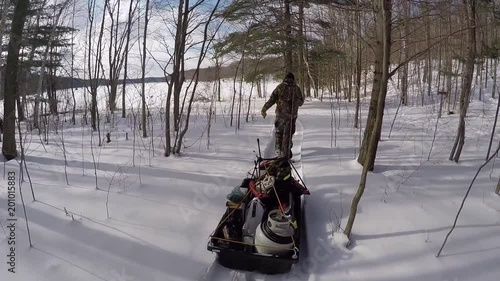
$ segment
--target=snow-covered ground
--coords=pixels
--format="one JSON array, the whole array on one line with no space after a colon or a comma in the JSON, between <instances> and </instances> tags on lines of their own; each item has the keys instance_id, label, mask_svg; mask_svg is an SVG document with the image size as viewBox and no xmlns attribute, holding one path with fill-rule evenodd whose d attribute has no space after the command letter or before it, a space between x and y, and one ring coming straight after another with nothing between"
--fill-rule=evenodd
<instances>
[{"instance_id":1,"label":"snow-covered ground","mask_svg":"<svg viewBox=\"0 0 500 281\"><path fill-rule=\"evenodd\" d=\"M440 120L430 159L427 160L433 139L438 105L401 107L389 137L398 97L392 92L388 98L383 131L374 172L369 175L366 190L360 204L350 247L344 248L342 238L332 234L344 227L349 213L351 199L359 183L361 167L355 162L361 131L353 128L354 102L308 100L301 109L299 119L302 126L302 166L306 183L311 193L306 202L307 242L302 251L301 260L289 274L272 276L227 270L214 262L215 255L206 250L206 243L224 211L225 196L253 167L253 158L257 149L256 138L260 138L263 149L272 137L273 109L265 120L257 113L264 100L257 100L250 123L243 122L239 131L229 126L228 103L218 104L219 113L211 133L211 146L207 150L206 119L206 104L198 103L186 141L183 156L163 157L161 124L157 117L154 132L154 151L149 145L151 139L133 138L130 119L120 120L112 132L112 142L96 147L97 134L93 135L94 148L90 146L90 130L64 122L64 129L51 133L48 142L41 145L39 135L27 135L25 143L27 167L37 201L32 199L29 181L22 184L33 247L29 246L26 224L17 180L16 191L15 273L8 272L7 256L9 252L8 173L14 171L19 179L19 165L13 161L6 163L0 189L0 280L95 281L258 280L339 280L392 281L406 280L452 281L467 280L495 281L500 274L500 197L493 193L500 175L499 158L495 158L479 175L454 231L440 258L434 258L452 223L464 195L477 169L484 161L497 103L487 93L482 102L474 97L468 114L466 143L459 164L448 160L457 124L457 114L443 116ZM232 84L226 83L226 91L232 94ZM63 137L67 160L65 164L62 142ZM158 93L166 88L159 83ZM498 143L499 136L496 132L494 146ZM161 99L161 93L151 99ZM363 111L363 126L367 114Z\"/></svg>"}]
</instances>

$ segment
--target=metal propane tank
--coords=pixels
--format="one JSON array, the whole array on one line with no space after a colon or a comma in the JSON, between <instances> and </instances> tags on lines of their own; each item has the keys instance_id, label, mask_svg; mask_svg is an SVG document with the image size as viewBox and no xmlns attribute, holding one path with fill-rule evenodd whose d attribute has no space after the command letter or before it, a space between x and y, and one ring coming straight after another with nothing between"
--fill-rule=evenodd
<instances>
[{"instance_id":1,"label":"metal propane tank","mask_svg":"<svg viewBox=\"0 0 500 281\"><path fill-rule=\"evenodd\" d=\"M259 225L256 230L255 237L255 246L258 253L266 254L279 255L287 254L294 248L293 241L294 230L291 224L290 219L283 215L281 211L276 209L269 212L268 219Z\"/></svg>"}]
</instances>

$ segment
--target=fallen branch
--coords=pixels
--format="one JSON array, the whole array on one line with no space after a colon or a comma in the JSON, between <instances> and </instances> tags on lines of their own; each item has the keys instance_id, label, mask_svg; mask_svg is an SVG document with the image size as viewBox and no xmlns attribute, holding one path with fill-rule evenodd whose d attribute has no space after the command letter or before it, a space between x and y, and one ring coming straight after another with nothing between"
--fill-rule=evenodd
<instances>
[{"instance_id":1,"label":"fallen branch","mask_svg":"<svg viewBox=\"0 0 500 281\"><path fill-rule=\"evenodd\" d=\"M460 207L455 218L454 222L452 227L446 236L441 247L439 251L436 255L437 259L440 255L450 235L455 228L460 214L463 208L465 202L472 188L473 184L483 167L485 167L498 153L500 149L500 141L495 152L487 159L485 163L480 166L475 175L463 199Z\"/></svg>"},{"instance_id":2,"label":"fallen branch","mask_svg":"<svg viewBox=\"0 0 500 281\"><path fill-rule=\"evenodd\" d=\"M114 172L110 181L109 182L107 193L106 200L106 206L107 218L110 218L109 211L109 200L110 190L113 183L115 177L117 173L122 173L122 168L123 167L119 166L118 170Z\"/></svg>"}]
</instances>

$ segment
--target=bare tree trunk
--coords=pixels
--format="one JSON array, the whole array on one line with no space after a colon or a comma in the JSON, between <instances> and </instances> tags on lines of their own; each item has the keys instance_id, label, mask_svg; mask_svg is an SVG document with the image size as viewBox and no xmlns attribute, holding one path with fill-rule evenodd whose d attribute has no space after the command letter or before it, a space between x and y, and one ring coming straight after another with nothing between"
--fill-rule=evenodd
<instances>
[{"instance_id":1,"label":"bare tree trunk","mask_svg":"<svg viewBox=\"0 0 500 281\"><path fill-rule=\"evenodd\" d=\"M490 140L486 157L486 161L489 158L491 149L493 142L496 129L496 127L498 119L500 108L500 97L497 102L496 114L495 117L493 126L492 131L490 138Z\"/></svg>"},{"instance_id":2,"label":"bare tree trunk","mask_svg":"<svg viewBox=\"0 0 500 281\"><path fill-rule=\"evenodd\" d=\"M347 77L346 82L348 83L347 88L347 98L349 103L352 102L352 86L353 74L352 67L348 67L351 69L345 73L347 73ZM354 64L351 60L351 64L350 65L352 66Z\"/></svg>"},{"instance_id":3,"label":"bare tree trunk","mask_svg":"<svg viewBox=\"0 0 500 281\"><path fill-rule=\"evenodd\" d=\"M104 29L106 18L106 13L103 11L97 44L95 48L91 47L94 37L93 29L94 25L96 5L96 0L92 0L88 2L89 7L88 11L89 15L89 22L88 45L87 55L88 61L89 84L88 90L91 96L91 124L93 132L98 130L98 115L97 92L101 79L102 61L103 44L102 40L104 33ZM104 11L106 10L110 0L104 0ZM92 59L94 56L94 64L92 64Z\"/></svg>"},{"instance_id":4,"label":"bare tree trunk","mask_svg":"<svg viewBox=\"0 0 500 281\"><path fill-rule=\"evenodd\" d=\"M260 79L256 81L256 86L258 98L262 98L263 97L262 88L261 81Z\"/></svg>"},{"instance_id":5,"label":"bare tree trunk","mask_svg":"<svg viewBox=\"0 0 500 281\"><path fill-rule=\"evenodd\" d=\"M114 60L116 56L116 49L112 47L116 46L118 39L115 33L115 27L114 8L112 4L110 3L107 8L107 12L109 13L109 19L110 23L109 32L109 36L107 39L109 40L108 49L109 76L108 78L109 82L108 87L108 108L112 115L114 113L116 106L116 100L117 82L114 77L114 69L116 66ZM117 1L118 5L122 1ZM115 25L118 26L118 21Z\"/></svg>"},{"instance_id":6,"label":"bare tree trunk","mask_svg":"<svg viewBox=\"0 0 500 281\"><path fill-rule=\"evenodd\" d=\"M436 82L437 88L437 92L441 91L442 87L441 88L442 72L442 61L443 61L442 57L443 50L443 46L440 44L438 48L438 63L437 84ZM442 24L442 20L440 20L439 23L439 27L438 36L441 37L442 37L442 33L441 31L443 28Z\"/></svg>"},{"instance_id":7,"label":"bare tree trunk","mask_svg":"<svg viewBox=\"0 0 500 281\"><path fill-rule=\"evenodd\" d=\"M383 54L382 41L377 41L377 45L380 46L375 48L375 52L374 73L372 90L368 113L362 144L360 148L360 153L357 160L359 164L364 165L370 139L372 134L375 121L376 113L379 100L379 94L381 85L382 73L382 62ZM369 170L374 169L371 166Z\"/></svg>"},{"instance_id":8,"label":"bare tree trunk","mask_svg":"<svg viewBox=\"0 0 500 281\"><path fill-rule=\"evenodd\" d=\"M171 126L170 117L171 98L172 96L172 83L171 81L168 87L168 88L166 104L165 115L165 150L164 155L165 157L169 157L172 152L171 139L171 135L170 124ZM165 79L168 79L167 75Z\"/></svg>"},{"instance_id":9,"label":"bare tree trunk","mask_svg":"<svg viewBox=\"0 0 500 281\"><path fill-rule=\"evenodd\" d=\"M421 93L421 105L424 106L425 104L425 90L420 87L424 85L420 85L420 80L419 82L419 90ZM429 75L425 72L429 70L428 69L424 64L424 77L426 77L426 75ZM420 67L420 61L419 63L419 69ZM424 78L427 81L426 79L428 78Z\"/></svg>"},{"instance_id":10,"label":"bare tree trunk","mask_svg":"<svg viewBox=\"0 0 500 281\"><path fill-rule=\"evenodd\" d=\"M454 145L450 154L450 158L448 159L458 162L460 157L463 146L465 142L465 118L467 113L470 100L471 89L474 69L474 60L476 52L476 0L463 0L465 7L465 18L467 19L468 35L468 41L467 49L468 49L464 74L463 78L464 80L461 91L460 100L460 113L458 129Z\"/></svg>"},{"instance_id":11,"label":"bare tree trunk","mask_svg":"<svg viewBox=\"0 0 500 281\"><path fill-rule=\"evenodd\" d=\"M135 2L135 6L133 6L134 1L132 0L131 0L129 6L127 25L126 41L125 45L124 56L124 72L122 88L122 118L126 118L126 85L128 76L128 59L130 48L129 49L131 31L132 27L132 23L134 14L137 7L137 2Z\"/></svg>"},{"instance_id":12,"label":"bare tree trunk","mask_svg":"<svg viewBox=\"0 0 500 281\"><path fill-rule=\"evenodd\" d=\"M426 40L428 52L427 61L427 87L428 85L427 91L427 95L429 96L431 95L432 83L433 79L432 70L433 69L432 64L432 53L431 48L432 50L431 41L431 37L430 35L431 31L430 24L431 26L430 9L430 5L428 0L426 2L426 4L427 10L429 14L427 17L427 22L426 27L427 25Z\"/></svg>"},{"instance_id":13,"label":"bare tree trunk","mask_svg":"<svg viewBox=\"0 0 500 281\"><path fill-rule=\"evenodd\" d=\"M76 0L73 0L72 17L72 26L71 47L71 88L73 103L72 114L71 123L76 126L76 100L74 86L74 79L75 71L74 73L75 68L74 67L75 53L74 49L75 29L74 31L75 25L75 16L76 4Z\"/></svg>"},{"instance_id":14,"label":"bare tree trunk","mask_svg":"<svg viewBox=\"0 0 500 281\"><path fill-rule=\"evenodd\" d=\"M210 149L210 144L211 132L213 116L216 114L216 102L218 95L219 89L218 84L220 77L218 77L217 69L218 63L218 58L216 58L216 80L214 86L214 90L212 94L209 109L207 121L207 149Z\"/></svg>"},{"instance_id":15,"label":"bare tree trunk","mask_svg":"<svg viewBox=\"0 0 500 281\"><path fill-rule=\"evenodd\" d=\"M312 80L312 77L308 61L309 61L309 58L307 45L307 41L305 39L304 46L304 53L302 58L304 65L304 71L306 72L305 79L305 89L303 89L304 92L306 97L311 97L311 84L315 85L314 84L314 80ZM304 33L306 33L306 29L304 27ZM265 97L265 92L264 95Z\"/></svg>"},{"instance_id":16,"label":"bare tree trunk","mask_svg":"<svg viewBox=\"0 0 500 281\"><path fill-rule=\"evenodd\" d=\"M497 80L497 73L498 59L496 58L494 59L494 63L493 76L494 74L493 80L492 97L493 98L497 97L496 96Z\"/></svg>"},{"instance_id":17,"label":"bare tree trunk","mask_svg":"<svg viewBox=\"0 0 500 281\"><path fill-rule=\"evenodd\" d=\"M370 159L368 167L369 171L373 170L379 141L381 134L383 117L388 84L389 73L391 42L391 15L392 4L391 0L375 0L380 1L379 5L380 5L379 25L378 29L380 29L378 37L381 41L380 48L382 49L381 56L381 77L378 101L376 111L376 116L372 134L376 134L370 138L370 142L372 142L373 148L368 150L369 158Z\"/></svg>"},{"instance_id":18,"label":"bare tree trunk","mask_svg":"<svg viewBox=\"0 0 500 281\"><path fill-rule=\"evenodd\" d=\"M190 10L189 5L189 0L179 0L178 18L177 27L178 25L176 36L179 35L178 42L176 39L176 44L174 70L172 74L172 78L175 79L173 96L174 102L173 117L174 115L174 131L177 132L179 131L180 115L180 96L185 79L185 62L184 57L185 53L187 32L188 27Z\"/></svg>"},{"instance_id":19,"label":"bare tree trunk","mask_svg":"<svg viewBox=\"0 0 500 281\"><path fill-rule=\"evenodd\" d=\"M217 101L220 102L221 100L221 73L220 75L221 69L221 64L219 60L219 59L218 55L215 59L215 64L216 64L215 68L216 74L216 87Z\"/></svg>"},{"instance_id":20,"label":"bare tree trunk","mask_svg":"<svg viewBox=\"0 0 500 281\"><path fill-rule=\"evenodd\" d=\"M485 61L485 80L484 85L487 89L488 84L489 74L489 68L491 64L491 62L489 58L486 58Z\"/></svg>"},{"instance_id":21,"label":"bare tree trunk","mask_svg":"<svg viewBox=\"0 0 500 281\"><path fill-rule=\"evenodd\" d=\"M304 57L305 50L304 21L304 0L300 0L299 4L298 2L299 8L299 15L298 19L299 23L299 28L298 32L299 32L298 36L299 40L298 56L299 78L299 84L302 91L304 91L305 87L305 79L306 79L305 75L304 62L302 58Z\"/></svg>"},{"instance_id":22,"label":"bare tree trunk","mask_svg":"<svg viewBox=\"0 0 500 281\"><path fill-rule=\"evenodd\" d=\"M308 75L308 79L306 80L307 84L306 82L307 93L306 96L309 97L311 96L310 89L311 89L311 85L312 83L312 87L315 91L315 94L313 95L317 96L317 89L316 84L312 75L311 68L308 61L306 54L304 54L303 60L306 67L306 70ZM265 94L265 91L264 92Z\"/></svg>"},{"instance_id":23,"label":"bare tree trunk","mask_svg":"<svg viewBox=\"0 0 500 281\"><path fill-rule=\"evenodd\" d=\"M23 104L21 100L21 96L18 95L18 96L16 99L17 115L20 122L25 120L25 116ZM19 85L20 83L23 84L23 81L19 81L18 84ZM20 79L21 79L21 77L17 78ZM20 92L23 93L24 93L24 91Z\"/></svg>"},{"instance_id":24,"label":"bare tree trunk","mask_svg":"<svg viewBox=\"0 0 500 281\"><path fill-rule=\"evenodd\" d=\"M8 0L3 0L2 5L2 12L0 20L0 46L3 46L3 39L5 31L5 26L7 18L7 15L9 11L9 7L10 1ZM4 97L4 91L3 87L5 85L0 86L0 97ZM0 66L3 65L3 57L4 56L0 55ZM3 80L2 75L2 71L0 71L0 81L2 81Z\"/></svg>"},{"instance_id":25,"label":"bare tree trunk","mask_svg":"<svg viewBox=\"0 0 500 281\"><path fill-rule=\"evenodd\" d=\"M485 74L485 84L484 84L486 88L488 87L489 73L489 67L491 66L491 62L490 58L486 57L485 60L485 67L486 65ZM490 22L488 17L486 17L486 24L489 24ZM488 32L486 32L486 37L488 37ZM488 41L487 38L486 41Z\"/></svg>"},{"instance_id":26,"label":"bare tree trunk","mask_svg":"<svg viewBox=\"0 0 500 281\"><path fill-rule=\"evenodd\" d=\"M479 73L479 96L478 98L480 102L482 99L482 87L483 89L482 85L483 81L482 83L483 72L482 69L484 65L484 63L480 63L482 64L478 64L478 70L477 70Z\"/></svg>"},{"instance_id":27,"label":"bare tree trunk","mask_svg":"<svg viewBox=\"0 0 500 281\"><path fill-rule=\"evenodd\" d=\"M49 104L49 110L51 115L56 115L58 114L57 103L57 93L56 88L55 73L55 69L53 68L49 68L49 70L47 74L47 96ZM53 63L52 60L51 63Z\"/></svg>"},{"instance_id":28,"label":"bare tree trunk","mask_svg":"<svg viewBox=\"0 0 500 281\"><path fill-rule=\"evenodd\" d=\"M165 156L167 157L172 153L176 153L176 143L174 140L174 147L172 147L171 139L170 118L170 110L172 95L174 100L174 131L178 132L180 118L178 118L179 112L180 95L185 79L184 59L186 46L187 29L188 29L190 11L189 6L189 0L179 0L177 12L177 25L175 39L175 47L174 49L172 71L170 75L167 79L168 87L168 91L166 105L165 131L166 141Z\"/></svg>"},{"instance_id":29,"label":"bare tree trunk","mask_svg":"<svg viewBox=\"0 0 500 281\"><path fill-rule=\"evenodd\" d=\"M116 109L116 102L118 87L118 82L123 64L124 57L122 55L124 51L123 48L127 37L119 34L121 6L121 1L114 1L113 5L109 4L107 9L110 20L108 52L109 72L109 84L108 88L109 90L108 107L111 114L113 116Z\"/></svg>"},{"instance_id":30,"label":"bare tree trunk","mask_svg":"<svg viewBox=\"0 0 500 281\"><path fill-rule=\"evenodd\" d=\"M356 45L356 62L355 81L355 85L356 105L354 121L354 128L358 128L361 124L360 123L359 113L360 109L360 97L361 85L362 65L362 61L361 38L361 16L359 10L356 13L356 30L357 34ZM357 5L359 9L359 4L359 2Z\"/></svg>"},{"instance_id":31,"label":"bare tree trunk","mask_svg":"<svg viewBox=\"0 0 500 281\"><path fill-rule=\"evenodd\" d=\"M249 121L250 112L251 104L251 98L252 96L255 83L255 82L252 81L249 95L248 99L248 103L246 115L246 119L245 119L248 124Z\"/></svg>"},{"instance_id":32,"label":"bare tree trunk","mask_svg":"<svg viewBox=\"0 0 500 281\"><path fill-rule=\"evenodd\" d=\"M291 5L292 0L284 0L284 16L285 24L284 22L285 30L285 50L284 59L285 71L288 72L292 72L293 70L293 56L292 33L291 10L290 4Z\"/></svg>"},{"instance_id":33,"label":"bare tree trunk","mask_svg":"<svg viewBox=\"0 0 500 281\"><path fill-rule=\"evenodd\" d=\"M367 81L368 71L368 67L364 72L364 84L363 97L366 97L367 95Z\"/></svg>"},{"instance_id":34,"label":"bare tree trunk","mask_svg":"<svg viewBox=\"0 0 500 281\"><path fill-rule=\"evenodd\" d=\"M236 67L235 74L233 80L233 94L231 110L230 117L230 125L232 128L233 124L234 114L234 109L236 101L236 82L237 76L240 66L242 63L244 59L245 52L243 50L242 55L242 56Z\"/></svg>"},{"instance_id":35,"label":"bare tree trunk","mask_svg":"<svg viewBox=\"0 0 500 281\"><path fill-rule=\"evenodd\" d=\"M403 1L404 16L403 23L403 28L404 32L402 40L402 46L403 44L402 53L402 61L406 61L408 57L408 49L407 42L409 35L408 16L409 18L409 5L407 1ZM408 105L408 63L404 63L402 67L401 84L401 103L406 106Z\"/></svg>"},{"instance_id":36,"label":"bare tree trunk","mask_svg":"<svg viewBox=\"0 0 500 281\"><path fill-rule=\"evenodd\" d=\"M145 80L146 68L146 64L147 42L147 30L149 22L149 11L150 1L146 0L146 9L145 13L144 32L143 44L142 65L142 74L141 78L142 92L142 128L142 135L145 139L148 136L147 131L148 126L147 125L146 102Z\"/></svg>"},{"instance_id":37,"label":"bare tree trunk","mask_svg":"<svg viewBox=\"0 0 500 281\"><path fill-rule=\"evenodd\" d=\"M451 50L449 44L446 44L446 49L447 53L446 58L446 64L445 68L447 72L446 77L447 75L446 83L447 99L448 106L447 111L449 115L451 112L452 82L452 78L453 66Z\"/></svg>"},{"instance_id":38,"label":"bare tree trunk","mask_svg":"<svg viewBox=\"0 0 500 281\"><path fill-rule=\"evenodd\" d=\"M18 67L20 46L22 39L24 25L29 5L29 0L18 0L16 3L12 20L6 65L6 76L10 79L5 79L4 106L3 140L2 147L2 152L7 161L11 160L17 157L16 140L15 136L16 118L15 108L16 104L16 100L18 93L18 85L17 83Z\"/></svg>"},{"instance_id":39,"label":"bare tree trunk","mask_svg":"<svg viewBox=\"0 0 500 281\"><path fill-rule=\"evenodd\" d=\"M366 182L368 171L372 167L376 157L376 152L378 145L382 128L383 116L387 91L387 84L389 77L389 71L391 40L391 0L374 0L375 24L377 32L377 41L375 46L376 54L381 54L381 58L375 58L381 61L381 78L379 90L379 97L377 105L375 121L370 136L368 148L366 156L364 160L362 173L359 186L356 193L353 198L351 206L351 210L344 234L350 238L357 211L358 205L366 187Z\"/></svg>"},{"instance_id":40,"label":"bare tree trunk","mask_svg":"<svg viewBox=\"0 0 500 281\"><path fill-rule=\"evenodd\" d=\"M462 78L461 80L457 74L455 77L455 82L454 84L455 88L453 98L453 103L452 101L453 107L454 110L456 108L456 104L457 100L458 90L459 81L463 80ZM464 72L462 63L459 61L458 60L456 70L457 68L457 73L462 72Z\"/></svg>"},{"instance_id":41,"label":"bare tree trunk","mask_svg":"<svg viewBox=\"0 0 500 281\"><path fill-rule=\"evenodd\" d=\"M101 77L101 67L102 51L103 53L102 46L103 46L102 39L104 33L104 29L106 18L106 14L104 11L103 13L99 35L99 38L97 44L97 51L90 49L89 52L96 52L94 69L93 70L93 81L91 77L91 81L92 86L91 93L91 124L94 131L97 131L99 126L99 119L97 99L98 89L100 83ZM104 9L105 11L108 4L109 4L109 0L105 0ZM89 61L91 58L90 53L89 55Z\"/></svg>"},{"instance_id":42,"label":"bare tree trunk","mask_svg":"<svg viewBox=\"0 0 500 281\"><path fill-rule=\"evenodd\" d=\"M349 103L353 102L352 101L353 87L353 81L356 80L357 70L356 72L357 57L357 53L356 56L350 56L349 62L345 62L346 71L343 72L347 77L346 81L347 85L347 98ZM355 13L353 17L349 12L347 15L347 21L349 22L345 24L349 26L352 21L352 25L348 29L357 30L357 17ZM357 45L356 35L351 32L347 32L347 38L349 43L352 48L359 49L353 46Z\"/></svg>"},{"instance_id":43,"label":"bare tree trunk","mask_svg":"<svg viewBox=\"0 0 500 281\"><path fill-rule=\"evenodd\" d=\"M242 101L243 103L242 95L244 79L245 69L245 52L243 52L242 59L242 65L240 81L239 93L238 110L237 122L236 131L237 131L240 129L241 117Z\"/></svg>"}]
</instances>

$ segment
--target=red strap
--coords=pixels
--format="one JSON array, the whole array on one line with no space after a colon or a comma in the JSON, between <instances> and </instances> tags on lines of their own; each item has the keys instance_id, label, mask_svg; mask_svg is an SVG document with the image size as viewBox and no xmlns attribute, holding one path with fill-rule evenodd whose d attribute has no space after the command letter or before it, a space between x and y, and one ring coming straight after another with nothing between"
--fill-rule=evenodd
<instances>
[{"instance_id":1,"label":"red strap","mask_svg":"<svg viewBox=\"0 0 500 281\"><path fill-rule=\"evenodd\" d=\"M254 195L256 197L260 199L267 198L268 196L268 194L262 194L258 192L255 185L255 181L253 180L252 179L249 183L249 187L252 192Z\"/></svg>"}]
</instances>

